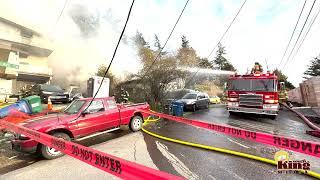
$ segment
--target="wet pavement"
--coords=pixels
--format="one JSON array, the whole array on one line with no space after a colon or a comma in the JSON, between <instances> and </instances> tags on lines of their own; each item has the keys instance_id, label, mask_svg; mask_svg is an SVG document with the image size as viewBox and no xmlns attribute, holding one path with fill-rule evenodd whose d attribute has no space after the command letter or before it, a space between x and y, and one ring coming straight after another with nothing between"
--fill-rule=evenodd
<instances>
[{"instance_id":1,"label":"wet pavement","mask_svg":"<svg viewBox=\"0 0 320 180\"><path fill-rule=\"evenodd\" d=\"M270 165L252 160L216 152L173 143L158 139L144 133L141 134L143 145L137 153L137 155L127 154L127 149L117 150L126 157L132 155L135 160L144 157L150 156L150 160L159 170L164 171L191 179L313 179L307 176L296 174L279 174L275 166ZM195 119L208 122L224 124L250 130L276 134L306 140L320 142L320 139L306 134L305 131L310 129L296 115L291 112L285 110L281 111L276 120L258 116L230 116L223 105L213 105L209 110L201 110L187 115L186 118ZM274 147L242 139L234 138L226 135L196 127L167 120L162 120L155 123L151 123L146 126L146 129L164 136L207 145L234 150L271 159L273 159L274 153L280 149ZM10 150L10 144L4 142L0 147L0 175L12 171L13 176L17 172L22 174L26 171L21 167L29 167L48 166L53 165L55 161L45 161L32 154L25 154ZM134 134L127 129L104 134L84 140L78 143L87 146L91 146L97 144L108 147L108 143L116 140L120 140L126 137L130 138ZM312 170L320 174L320 162L317 158L294 152L289 152L294 159L299 160L305 159L310 162ZM68 158L68 162L79 163L76 161L74 162ZM33 173L32 168L27 171ZM139 147L134 144L134 148Z\"/></svg>"},{"instance_id":2,"label":"wet pavement","mask_svg":"<svg viewBox=\"0 0 320 180\"><path fill-rule=\"evenodd\" d=\"M150 156L159 169L173 174L185 176L189 179L312 179L307 176L296 174L279 174L275 166L239 157L182 145L169 142L152 137L144 133L144 136ZM304 133L309 129L295 114L285 110L281 111L276 120L258 116L230 116L220 104L207 110L201 110L187 116L187 118L209 122L225 124L251 130L282 135L284 136L319 142L319 138L313 137ZM274 147L246 140L236 138L199 128L167 120L163 120L156 123L149 124L146 129L161 135L191 142L234 150L271 159L273 159L274 153L280 149ZM311 170L320 173L320 163L317 158L294 152L289 152L292 158L299 160L305 159L311 163Z\"/></svg>"}]
</instances>

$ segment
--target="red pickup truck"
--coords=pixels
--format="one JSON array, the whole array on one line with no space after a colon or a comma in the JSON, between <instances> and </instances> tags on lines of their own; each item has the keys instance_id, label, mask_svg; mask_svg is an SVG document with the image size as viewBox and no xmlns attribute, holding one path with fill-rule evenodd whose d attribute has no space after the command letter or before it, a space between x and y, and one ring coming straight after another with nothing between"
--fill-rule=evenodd
<instances>
[{"instance_id":1,"label":"red pickup truck","mask_svg":"<svg viewBox=\"0 0 320 180\"><path fill-rule=\"evenodd\" d=\"M141 129L143 123L143 119L148 115L141 112L136 109L142 109L147 110L151 107L146 103L128 105L116 104L114 98L110 97L104 98L96 98L88 108L87 107L92 99L93 98L87 98L75 100L60 113L51 114L30 119L20 124L26 127L40 132L49 134L53 136L62 138L69 141L93 136L99 134L112 131L119 129L121 125L128 125L132 131L137 131ZM61 152L47 146L39 143L21 134L15 134L15 138L12 142L13 149L26 152L37 152L47 159L53 159L64 155Z\"/></svg>"}]
</instances>

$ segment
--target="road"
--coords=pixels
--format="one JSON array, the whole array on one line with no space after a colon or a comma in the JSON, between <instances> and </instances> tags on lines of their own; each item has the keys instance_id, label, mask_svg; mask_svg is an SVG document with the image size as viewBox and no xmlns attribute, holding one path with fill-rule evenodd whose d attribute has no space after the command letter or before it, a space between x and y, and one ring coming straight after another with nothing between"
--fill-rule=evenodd
<instances>
[{"instance_id":1,"label":"road","mask_svg":"<svg viewBox=\"0 0 320 180\"><path fill-rule=\"evenodd\" d=\"M155 138L143 133L131 133L127 130L102 135L80 142L80 144L101 150L105 152L155 168L164 171L191 179L312 179L304 175L294 174L278 174L276 167L255 161L233 156L172 143ZM7 166L3 165L0 169L0 173L4 179L28 179L27 177L35 179L56 179L60 178L83 179L104 179L111 176L104 175L104 173L67 156L51 161L47 161L37 158L32 155L19 154L15 159L24 162L19 166ZM282 135L307 140L320 142L320 139L304 134L308 128L301 120L292 113L287 111L281 111L277 119L273 120L261 117L245 116L246 117L229 116L224 107L220 105L215 105L207 110L200 110L194 113L187 115L187 118L197 119L203 121L226 124L251 130ZM171 121L163 121L165 120L145 126L151 131L170 137L213 146L217 147L230 149L264 157L271 159L273 158L273 152L279 150L273 147L245 140L235 138L203 129ZM290 152L295 159L300 160L305 159L310 161L312 170L320 173L320 163L318 159L298 153ZM79 171L79 168L69 168L73 166L79 166L86 169L85 172ZM8 163L11 156L6 157ZM61 168L61 162L64 162L63 168ZM56 171L60 172L52 173Z\"/></svg>"},{"instance_id":2,"label":"road","mask_svg":"<svg viewBox=\"0 0 320 180\"><path fill-rule=\"evenodd\" d=\"M308 176L292 174L279 174L274 166L269 165L251 160L224 154L185 146L161 140L145 135L144 137L151 157L159 169L174 174L180 174L190 179L261 179L261 177L269 179L295 179L308 178ZM251 116L241 117L234 116L230 117L223 107L218 105L208 110L201 110L187 116L187 118L196 119L207 122L222 123L250 130L283 135L290 137L295 137L301 139L315 141L319 141L320 139L305 134L305 130L309 128L298 118L293 113L286 111L281 111L277 119L273 120L261 117L255 117ZM183 124L170 121L163 121L147 127L150 131L169 137L212 146L234 150L273 159L273 152L279 150L271 146L264 145L250 141L234 138L202 129ZM290 152L295 159L305 159L310 161L312 170L320 173L320 162L315 158L298 153Z\"/></svg>"}]
</instances>

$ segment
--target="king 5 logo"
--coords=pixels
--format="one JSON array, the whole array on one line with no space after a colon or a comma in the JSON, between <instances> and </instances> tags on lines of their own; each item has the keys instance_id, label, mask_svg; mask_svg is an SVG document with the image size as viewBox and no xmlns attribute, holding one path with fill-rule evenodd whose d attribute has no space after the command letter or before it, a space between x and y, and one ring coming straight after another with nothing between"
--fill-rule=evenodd
<instances>
[{"instance_id":1,"label":"king 5 logo","mask_svg":"<svg viewBox=\"0 0 320 180\"><path fill-rule=\"evenodd\" d=\"M305 171L310 170L310 165L309 161L303 160L290 160L290 157L288 152L281 150L277 152L276 152L274 156L275 161L277 162L277 168L279 173L281 173L284 171L291 171L298 172L299 170L303 170Z\"/></svg>"}]
</instances>

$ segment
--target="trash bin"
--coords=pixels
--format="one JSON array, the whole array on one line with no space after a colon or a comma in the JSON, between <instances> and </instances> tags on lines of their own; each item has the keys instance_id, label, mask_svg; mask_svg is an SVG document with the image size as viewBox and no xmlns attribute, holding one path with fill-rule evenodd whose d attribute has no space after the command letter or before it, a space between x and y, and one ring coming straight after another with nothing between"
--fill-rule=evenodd
<instances>
[{"instance_id":1,"label":"trash bin","mask_svg":"<svg viewBox=\"0 0 320 180\"><path fill-rule=\"evenodd\" d=\"M13 109L17 109L17 110L25 113L30 114L32 113L31 108L27 100L21 99L23 100L21 100L16 103L5 107L1 109L0 110L0 118L6 117L9 113L10 110Z\"/></svg>"},{"instance_id":2,"label":"trash bin","mask_svg":"<svg viewBox=\"0 0 320 180\"><path fill-rule=\"evenodd\" d=\"M172 114L175 116L183 116L183 110L184 104L181 102L174 101L176 102L172 102Z\"/></svg>"},{"instance_id":3,"label":"trash bin","mask_svg":"<svg viewBox=\"0 0 320 180\"><path fill-rule=\"evenodd\" d=\"M31 112L33 113L37 113L42 112L43 108L41 102L41 98L38 96L30 96L23 99L26 100L29 104L31 108Z\"/></svg>"}]
</instances>

